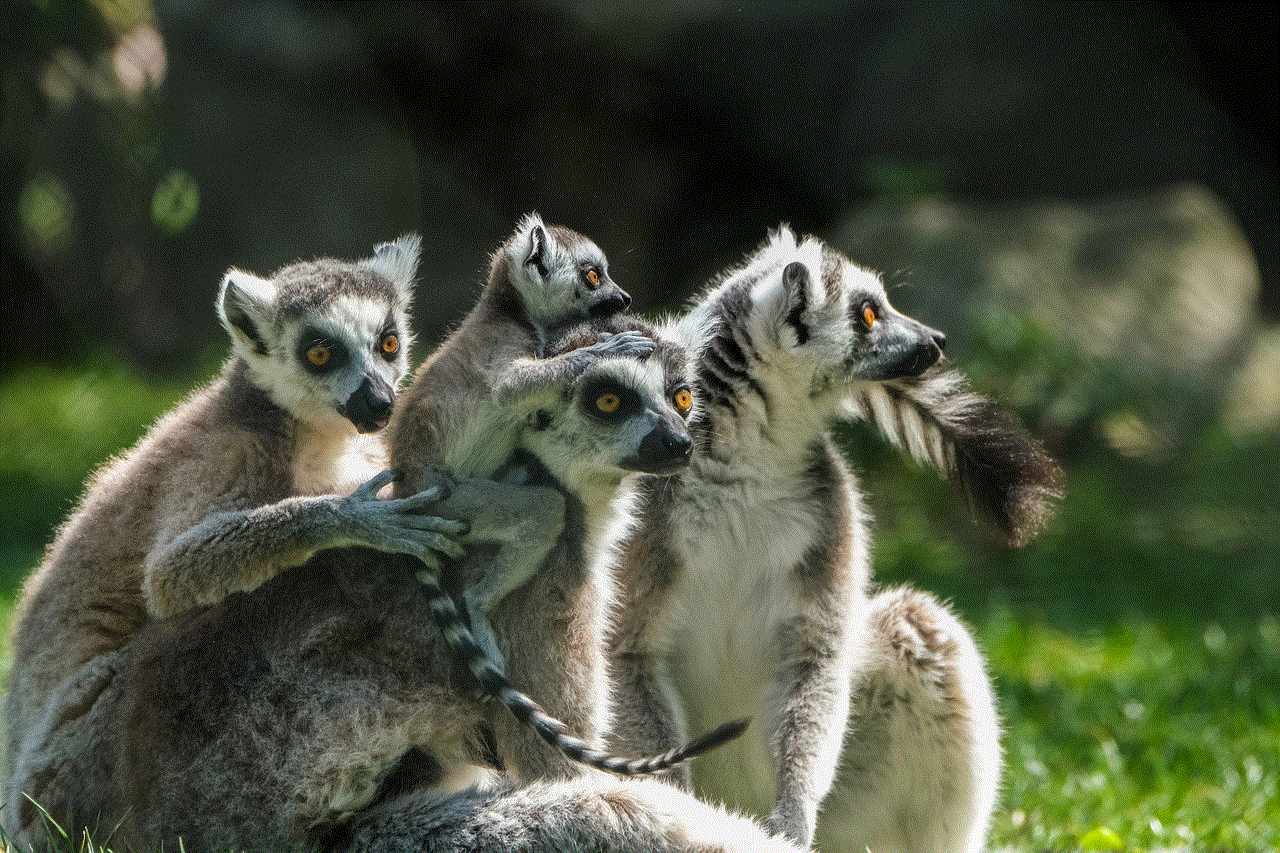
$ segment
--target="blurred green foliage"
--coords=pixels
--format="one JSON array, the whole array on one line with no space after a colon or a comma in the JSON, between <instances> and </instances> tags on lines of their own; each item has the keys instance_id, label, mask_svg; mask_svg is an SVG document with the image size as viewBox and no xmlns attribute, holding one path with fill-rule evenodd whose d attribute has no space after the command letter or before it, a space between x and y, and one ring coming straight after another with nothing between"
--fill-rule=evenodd
<instances>
[{"instance_id":1,"label":"blurred green foliage","mask_svg":"<svg viewBox=\"0 0 1280 853\"><path fill-rule=\"evenodd\" d=\"M78 498L87 476L111 455L132 445L162 413L169 409L191 386L190 380L145 381L118 360L104 355L70 369L31 365L0 375L0 494L7 509L7 523L0 527L0 597L7 597L38 560L41 551Z\"/></svg>"}]
</instances>

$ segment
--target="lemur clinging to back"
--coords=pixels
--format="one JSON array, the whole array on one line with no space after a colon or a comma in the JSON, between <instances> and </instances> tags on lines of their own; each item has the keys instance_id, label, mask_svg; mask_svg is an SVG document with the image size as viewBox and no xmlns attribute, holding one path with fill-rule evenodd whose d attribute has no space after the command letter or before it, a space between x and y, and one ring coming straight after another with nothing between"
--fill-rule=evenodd
<instances>
[{"instance_id":1,"label":"lemur clinging to back","mask_svg":"<svg viewBox=\"0 0 1280 853\"><path fill-rule=\"evenodd\" d=\"M12 826L20 810L30 814L18 772L25 737L37 728L58 688L89 661L126 643L147 621L218 601L231 592L250 589L323 548L357 544L430 558L431 548L456 557L462 550L446 537L461 530L459 523L415 513L442 493L439 489L399 501L380 501L375 495L385 476L355 489L383 466L384 450L371 434L385 425L407 364L409 307L419 248L417 235L378 246L372 257L353 263L327 259L291 264L266 279L233 268L224 276L217 299L218 315L232 339L233 351L220 376L163 417L133 448L100 468L24 589L14 621L13 662L6 702L5 823ZM96 676L88 672L75 704L82 706ZM52 726L71 711L54 707Z\"/></svg>"},{"instance_id":2,"label":"lemur clinging to back","mask_svg":"<svg viewBox=\"0 0 1280 853\"><path fill-rule=\"evenodd\" d=\"M503 489L502 507L509 512L509 532L498 549L469 564L484 567L463 585L464 617L432 573L421 575L434 616L450 646L485 691L502 702L521 724L530 726L544 741L577 761L624 775L656 772L711 748L741 731L742 722L721 727L694 742L648 759L614 758L567 734L565 726L509 683L486 615L535 572L547 573L547 558L563 532L564 504L560 490L488 482L512 456L523 432L544 430L547 409L586 370L609 356L647 358L656 347L651 329L643 324L613 326L596 340L561 341L557 353L546 356L548 343L572 324L593 317L605 320L630 305L630 297L609 278L605 256L591 240L564 227L545 225L537 214L530 214L494 254L487 281L474 309L418 370L388 430L391 465L405 475L398 488L410 493L428 486L439 476L478 478L460 481L436 511L468 519L487 511L495 489ZM549 759L527 745L515 750L524 756L512 769L519 775L538 776ZM534 630L541 617L530 612L515 632ZM510 636L507 644L522 644L522 637ZM488 523L496 537L502 525ZM523 739L512 732L508 740L517 743ZM573 559L589 559L587 551Z\"/></svg>"},{"instance_id":3,"label":"lemur clinging to back","mask_svg":"<svg viewBox=\"0 0 1280 853\"><path fill-rule=\"evenodd\" d=\"M673 478L643 482L634 531L618 553L619 616L609 642L616 687L615 750L655 750L680 741L685 728L725 714L763 717L757 731L702 761L694 773L698 792L766 817L774 830L805 846L817 836L823 850L971 851L981 846L1000 771L996 715L982 661L965 629L931 597L897 589L867 600L869 534L857 484L827 432L852 407L896 443L960 483L973 502L1016 544L1036 534L1058 492L1058 469L1001 408L965 390L957 373L935 369L944 337L891 308L878 278L814 238L801 241L783 227L740 268L723 276L676 325L682 340L707 340L698 357L698 392L703 408L690 426L699 448L688 470Z\"/></svg>"},{"instance_id":4,"label":"lemur clinging to back","mask_svg":"<svg viewBox=\"0 0 1280 853\"><path fill-rule=\"evenodd\" d=\"M416 580L417 560L362 549L329 549L249 593L230 597L194 617L154 623L115 656L119 674L85 716L79 747L65 741L50 748L83 763L65 778L71 788L69 818L103 815L108 827L122 820L117 842L148 848L183 836L186 849L342 849L350 821L380 813L405 791L436 798L486 750L481 727L492 723L497 754L513 778L573 776L577 783L476 796L493 800L494 811L440 812L453 836L423 829L427 840L443 849L493 849L501 838L528 849L554 849L557 814L568 813L574 839L604 838L602 849L622 849L651 818L644 787L632 789L583 768L538 741L503 710L457 689L457 670L430 613L432 598ZM649 357L601 357L543 401L536 427L520 434L517 464L529 470L531 483L559 491L566 508L563 530L535 577L499 602L492 615L514 677L535 686L550 709L591 741L608 725L607 678L602 637L610 599L610 580L591 557L612 526L631 471L668 472L688 460L688 359L682 347L656 339ZM680 817L670 814L664 849L689 849L689 839L715 833L680 829ZM579 808L605 820L600 826L585 826Z\"/></svg>"}]
</instances>

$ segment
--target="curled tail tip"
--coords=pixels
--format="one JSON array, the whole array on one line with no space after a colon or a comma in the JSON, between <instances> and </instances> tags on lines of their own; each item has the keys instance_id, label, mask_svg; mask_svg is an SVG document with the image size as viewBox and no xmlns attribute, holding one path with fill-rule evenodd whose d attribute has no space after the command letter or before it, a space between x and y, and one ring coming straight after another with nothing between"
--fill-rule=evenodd
<instances>
[{"instance_id":1,"label":"curled tail tip","mask_svg":"<svg viewBox=\"0 0 1280 853\"><path fill-rule=\"evenodd\" d=\"M721 746L741 736L751 723L751 718L740 718L723 724L690 742L682 752L685 758L692 758Z\"/></svg>"}]
</instances>

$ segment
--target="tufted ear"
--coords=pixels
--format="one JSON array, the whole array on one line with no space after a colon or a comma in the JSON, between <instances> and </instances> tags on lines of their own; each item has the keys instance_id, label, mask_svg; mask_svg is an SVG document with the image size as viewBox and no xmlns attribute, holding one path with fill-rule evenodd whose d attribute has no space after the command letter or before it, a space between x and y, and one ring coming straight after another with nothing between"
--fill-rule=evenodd
<instances>
[{"instance_id":1,"label":"tufted ear","mask_svg":"<svg viewBox=\"0 0 1280 853\"><path fill-rule=\"evenodd\" d=\"M522 219L509 241L510 249L510 259L513 265L523 270L525 276L534 282L544 284L548 273L549 238L544 224L538 212L531 212Z\"/></svg>"},{"instance_id":2,"label":"tufted ear","mask_svg":"<svg viewBox=\"0 0 1280 853\"><path fill-rule=\"evenodd\" d=\"M402 301L407 303L411 297L421 250L421 236L415 233L409 233L394 241L380 244L376 246L372 257L359 262L359 266L377 272L395 285Z\"/></svg>"},{"instance_id":3,"label":"tufted ear","mask_svg":"<svg viewBox=\"0 0 1280 853\"><path fill-rule=\"evenodd\" d=\"M781 273L781 290L778 308L778 327L785 323L791 326L795 334L797 344L802 345L808 341L809 329L806 317L812 296L810 271L807 265L801 261L796 260L786 264Z\"/></svg>"},{"instance_id":4,"label":"tufted ear","mask_svg":"<svg viewBox=\"0 0 1280 853\"><path fill-rule=\"evenodd\" d=\"M242 355L254 354L266 355L268 351L267 334L271 324L278 292L275 283L232 267L225 275L221 283L217 303L219 319L231 337L233 344Z\"/></svg>"}]
</instances>

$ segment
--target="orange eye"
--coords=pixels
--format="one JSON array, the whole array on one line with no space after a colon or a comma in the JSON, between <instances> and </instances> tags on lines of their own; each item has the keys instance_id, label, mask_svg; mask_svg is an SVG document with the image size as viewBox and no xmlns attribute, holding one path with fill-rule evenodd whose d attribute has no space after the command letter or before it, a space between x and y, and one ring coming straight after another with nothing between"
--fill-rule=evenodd
<instances>
[{"instance_id":1,"label":"orange eye","mask_svg":"<svg viewBox=\"0 0 1280 853\"><path fill-rule=\"evenodd\" d=\"M331 359L331 351L329 347L322 345L317 345L310 348L307 352L308 361L313 365L317 367L323 366Z\"/></svg>"},{"instance_id":2,"label":"orange eye","mask_svg":"<svg viewBox=\"0 0 1280 853\"><path fill-rule=\"evenodd\" d=\"M687 411L691 408L693 400L691 393L688 389L681 389L673 396L673 401L677 409L682 413Z\"/></svg>"},{"instance_id":3,"label":"orange eye","mask_svg":"<svg viewBox=\"0 0 1280 853\"><path fill-rule=\"evenodd\" d=\"M389 355L397 352L399 348L399 344L398 337L394 334L388 334L382 338L381 345L381 349L384 353Z\"/></svg>"},{"instance_id":4,"label":"orange eye","mask_svg":"<svg viewBox=\"0 0 1280 853\"><path fill-rule=\"evenodd\" d=\"M600 411L607 414L615 413L621 404L621 400L618 395L611 393L604 393L596 398L595 404Z\"/></svg>"},{"instance_id":5,"label":"orange eye","mask_svg":"<svg viewBox=\"0 0 1280 853\"><path fill-rule=\"evenodd\" d=\"M865 326L869 329L873 326L877 319L875 311L869 303L866 303L862 309L862 319Z\"/></svg>"},{"instance_id":6,"label":"orange eye","mask_svg":"<svg viewBox=\"0 0 1280 853\"><path fill-rule=\"evenodd\" d=\"M598 286L600 280L600 276L598 272L595 268L592 268L587 271L586 276L587 280L593 287Z\"/></svg>"}]
</instances>

